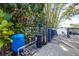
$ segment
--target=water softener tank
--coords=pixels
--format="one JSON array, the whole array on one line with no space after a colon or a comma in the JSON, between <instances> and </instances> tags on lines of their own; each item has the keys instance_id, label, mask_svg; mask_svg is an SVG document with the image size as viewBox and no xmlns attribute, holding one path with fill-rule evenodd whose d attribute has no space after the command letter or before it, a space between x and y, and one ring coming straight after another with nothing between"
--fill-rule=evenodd
<instances>
[{"instance_id":1,"label":"water softener tank","mask_svg":"<svg viewBox=\"0 0 79 59\"><path fill-rule=\"evenodd\" d=\"M19 48L25 45L25 38L24 34L16 34L12 36L12 39L13 41L11 45L11 50L15 53L19 52L18 51L18 47Z\"/></svg>"}]
</instances>

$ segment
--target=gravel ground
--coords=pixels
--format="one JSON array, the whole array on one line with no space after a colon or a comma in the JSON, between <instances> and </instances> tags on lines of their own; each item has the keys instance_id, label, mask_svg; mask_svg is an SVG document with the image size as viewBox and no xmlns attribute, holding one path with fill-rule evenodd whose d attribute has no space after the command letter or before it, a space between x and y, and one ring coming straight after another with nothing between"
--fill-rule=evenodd
<instances>
[{"instance_id":1,"label":"gravel ground","mask_svg":"<svg viewBox=\"0 0 79 59\"><path fill-rule=\"evenodd\" d=\"M74 43L75 39L77 40L79 40L78 37L76 36L76 38L73 38L74 39L66 38L66 37L61 37L60 35L59 37L55 37L54 39L52 39L52 41L46 45L42 47L40 50L34 54L34 56L79 56L79 50L78 50L79 44L78 44L78 41L77 41L77 43ZM75 46L77 46L77 48ZM74 37L74 36L71 36ZM65 42L65 43L62 42ZM65 43L67 43L65 44ZM76 38L77 38L77 39Z\"/></svg>"}]
</instances>

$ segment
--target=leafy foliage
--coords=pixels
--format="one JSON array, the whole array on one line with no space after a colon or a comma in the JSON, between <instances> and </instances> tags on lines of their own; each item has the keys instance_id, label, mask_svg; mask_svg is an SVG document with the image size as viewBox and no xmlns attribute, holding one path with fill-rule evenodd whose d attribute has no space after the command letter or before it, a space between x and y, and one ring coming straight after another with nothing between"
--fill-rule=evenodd
<instances>
[{"instance_id":1,"label":"leafy foliage","mask_svg":"<svg viewBox=\"0 0 79 59\"><path fill-rule=\"evenodd\" d=\"M3 12L1 16L0 17L1 21L0 22L0 49L6 42L6 44L10 42L11 42L10 36L14 34L15 33L11 30L10 29L10 28L13 24L12 23L7 21L8 20L5 20L4 16L2 16L3 15L5 14Z\"/></svg>"},{"instance_id":2,"label":"leafy foliage","mask_svg":"<svg viewBox=\"0 0 79 59\"><path fill-rule=\"evenodd\" d=\"M74 16L78 14L79 14L79 9L78 11L79 8L77 8L76 10L75 5L74 3L70 4L64 3L55 3L51 4L45 4L45 8L44 6L45 12L44 10L46 17L47 28L48 27L50 27L57 28L61 20L62 21L64 19L70 19L68 20L72 19L70 17ZM76 6L77 6L77 5L76 4Z\"/></svg>"},{"instance_id":3,"label":"leafy foliage","mask_svg":"<svg viewBox=\"0 0 79 59\"><path fill-rule=\"evenodd\" d=\"M71 28L79 28L79 24L70 24Z\"/></svg>"},{"instance_id":4,"label":"leafy foliage","mask_svg":"<svg viewBox=\"0 0 79 59\"><path fill-rule=\"evenodd\" d=\"M1 49L3 45L3 41L0 40L0 47Z\"/></svg>"}]
</instances>

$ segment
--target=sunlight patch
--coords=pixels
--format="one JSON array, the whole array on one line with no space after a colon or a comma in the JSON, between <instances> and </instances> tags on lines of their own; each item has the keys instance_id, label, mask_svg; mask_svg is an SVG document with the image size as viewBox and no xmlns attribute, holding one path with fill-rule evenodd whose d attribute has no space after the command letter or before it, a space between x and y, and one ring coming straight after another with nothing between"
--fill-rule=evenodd
<instances>
[{"instance_id":1,"label":"sunlight patch","mask_svg":"<svg viewBox=\"0 0 79 59\"><path fill-rule=\"evenodd\" d=\"M66 47L60 44L59 46L65 51L69 51L68 50L67 48L64 48Z\"/></svg>"}]
</instances>

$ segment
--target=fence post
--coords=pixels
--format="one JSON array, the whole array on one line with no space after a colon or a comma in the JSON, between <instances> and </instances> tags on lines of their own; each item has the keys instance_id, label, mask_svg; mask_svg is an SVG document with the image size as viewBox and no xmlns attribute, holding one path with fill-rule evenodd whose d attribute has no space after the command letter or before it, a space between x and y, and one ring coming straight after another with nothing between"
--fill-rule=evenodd
<instances>
[{"instance_id":1,"label":"fence post","mask_svg":"<svg viewBox=\"0 0 79 59\"><path fill-rule=\"evenodd\" d=\"M70 38L69 33L69 28L67 28L67 37Z\"/></svg>"}]
</instances>

